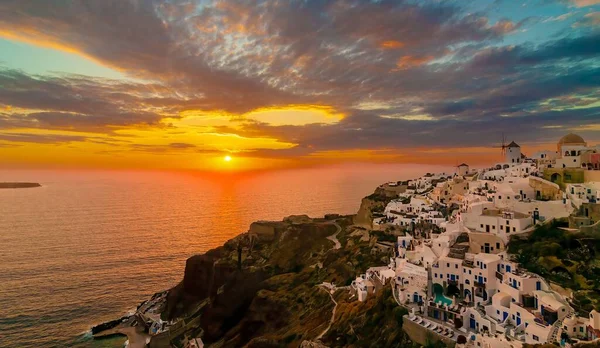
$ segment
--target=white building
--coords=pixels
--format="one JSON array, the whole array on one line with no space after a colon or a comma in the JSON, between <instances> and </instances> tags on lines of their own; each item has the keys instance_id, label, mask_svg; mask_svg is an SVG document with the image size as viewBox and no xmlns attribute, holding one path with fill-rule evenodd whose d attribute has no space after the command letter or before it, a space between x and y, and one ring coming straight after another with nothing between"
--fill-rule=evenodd
<instances>
[{"instance_id":1,"label":"white building","mask_svg":"<svg viewBox=\"0 0 600 348\"><path fill-rule=\"evenodd\" d=\"M460 176L464 176L468 174L469 172L469 167L467 164L463 163L457 166L457 174Z\"/></svg>"},{"instance_id":2,"label":"white building","mask_svg":"<svg viewBox=\"0 0 600 348\"><path fill-rule=\"evenodd\" d=\"M482 212L464 212L460 213L462 221L467 228L476 231L495 234L500 237L506 243L509 239L510 235L518 234L524 232L533 225L533 220L531 216L522 213L506 210L483 208Z\"/></svg>"},{"instance_id":3,"label":"white building","mask_svg":"<svg viewBox=\"0 0 600 348\"><path fill-rule=\"evenodd\" d=\"M519 145L513 141L506 147L506 162L509 163L514 164L523 162L522 161L522 157L521 150Z\"/></svg>"},{"instance_id":4,"label":"white building","mask_svg":"<svg viewBox=\"0 0 600 348\"><path fill-rule=\"evenodd\" d=\"M582 152L588 149L587 144L581 136L571 133L562 137L559 141L557 145L558 158L556 160L556 168L579 168L582 166L581 157Z\"/></svg>"}]
</instances>

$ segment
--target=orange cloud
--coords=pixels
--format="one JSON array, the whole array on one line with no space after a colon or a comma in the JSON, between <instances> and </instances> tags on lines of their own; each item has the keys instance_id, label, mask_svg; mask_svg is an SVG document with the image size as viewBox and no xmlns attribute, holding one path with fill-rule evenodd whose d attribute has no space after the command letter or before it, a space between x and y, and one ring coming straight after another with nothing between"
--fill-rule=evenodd
<instances>
[{"instance_id":1,"label":"orange cloud","mask_svg":"<svg viewBox=\"0 0 600 348\"><path fill-rule=\"evenodd\" d=\"M595 5L600 4L600 0L574 0L572 1L576 7L584 7L591 6Z\"/></svg>"},{"instance_id":2,"label":"orange cloud","mask_svg":"<svg viewBox=\"0 0 600 348\"><path fill-rule=\"evenodd\" d=\"M389 41L385 41L380 44L380 47L384 49L395 49L404 47L405 45L404 43L394 40L387 40Z\"/></svg>"},{"instance_id":3,"label":"orange cloud","mask_svg":"<svg viewBox=\"0 0 600 348\"><path fill-rule=\"evenodd\" d=\"M435 58L432 56L416 56L406 55L408 56L403 56L399 59L398 60L396 64L398 69L396 70L405 70L414 67L420 66L429 62L433 60Z\"/></svg>"}]
</instances>

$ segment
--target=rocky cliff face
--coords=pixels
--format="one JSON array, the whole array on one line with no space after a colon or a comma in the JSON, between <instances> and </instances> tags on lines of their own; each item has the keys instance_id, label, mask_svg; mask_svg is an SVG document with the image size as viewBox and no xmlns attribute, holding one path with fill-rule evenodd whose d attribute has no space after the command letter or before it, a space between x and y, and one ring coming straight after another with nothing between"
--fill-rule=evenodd
<instances>
[{"instance_id":1,"label":"rocky cliff face","mask_svg":"<svg viewBox=\"0 0 600 348\"><path fill-rule=\"evenodd\" d=\"M230 240L223 246L188 259L182 282L169 291L163 317L169 320L185 318L186 327L178 332L179 337L185 332L192 336L202 333L202 339L207 344L219 347L297 347L304 341L313 341L328 327L334 305L328 293L318 286L323 282L332 282L339 285L347 285L355 276L371 266L380 265L382 255L371 255L369 244L352 234L352 217L331 216L331 220L293 217L280 222L259 222L247 233ZM337 249L332 241L327 238L336 233L342 247ZM345 301L353 302L347 290L341 291ZM326 344L336 343L332 336ZM172 341L179 338L171 336Z\"/></svg>"},{"instance_id":2,"label":"rocky cliff face","mask_svg":"<svg viewBox=\"0 0 600 348\"><path fill-rule=\"evenodd\" d=\"M373 229L372 222L374 217L373 214L377 212L383 212L386 206L393 198L398 196L395 192L387 190L381 187L378 187L373 194L362 199L360 208L354 218L354 224L369 229Z\"/></svg>"}]
</instances>

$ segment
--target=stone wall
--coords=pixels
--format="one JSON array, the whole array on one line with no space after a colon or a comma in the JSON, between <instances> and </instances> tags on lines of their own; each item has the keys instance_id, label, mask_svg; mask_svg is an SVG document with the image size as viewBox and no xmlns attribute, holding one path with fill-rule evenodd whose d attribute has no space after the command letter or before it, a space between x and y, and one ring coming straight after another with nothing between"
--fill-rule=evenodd
<instances>
[{"instance_id":1,"label":"stone wall","mask_svg":"<svg viewBox=\"0 0 600 348\"><path fill-rule=\"evenodd\" d=\"M559 185L563 190L568 183L583 183L585 180L585 174L586 170L579 168L545 168L543 174L544 179L555 183Z\"/></svg>"},{"instance_id":2,"label":"stone wall","mask_svg":"<svg viewBox=\"0 0 600 348\"><path fill-rule=\"evenodd\" d=\"M557 200L562 199L562 194L559 187L557 183L553 183L546 179L542 179L535 177L530 177L529 182L529 186L532 187L536 196L536 199L541 200Z\"/></svg>"},{"instance_id":3,"label":"stone wall","mask_svg":"<svg viewBox=\"0 0 600 348\"><path fill-rule=\"evenodd\" d=\"M584 181L587 182L600 182L600 170L588 170L584 171Z\"/></svg>"}]
</instances>

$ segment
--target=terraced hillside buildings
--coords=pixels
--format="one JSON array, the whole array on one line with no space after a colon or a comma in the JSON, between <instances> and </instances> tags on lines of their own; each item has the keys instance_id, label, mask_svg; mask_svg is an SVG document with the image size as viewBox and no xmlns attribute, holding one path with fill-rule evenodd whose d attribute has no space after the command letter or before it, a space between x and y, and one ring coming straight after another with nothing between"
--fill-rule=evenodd
<instances>
[{"instance_id":1,"label":"terraced hillside buildings","mask_svg":"<svg viewBox=\"0 0 600 348\"><path fill-rule=\"evenodd\" d=\"M369 291L361 292L359 299L364 300L380 287L390 284L399 305L409 308L411 313L406 318L441 339L470 347L521 347L526 344L560 343L564 345L579 340L592 340L600 337L600 313L594 310L588 313L575 313L570 296L539 275L525 271L507 251L507 245L514 236L527 236L536 229L559 219L570 221L567 231L600 233L600 167L598 163L600 147L589 146L580 136L569 134L559 140L556 151L543 151L530 158L522 153L515 141L508 145L504 162L485 169L471 170L467 164L460 164L455 175L433 174L407 182L407 189L388 203L383 212L374 215L373 228L380 230L404 230L406 235L398 237L395 253L387 267L372 269L357 279L357 283L372 285Z\"/></svg>"}]
</instances>

